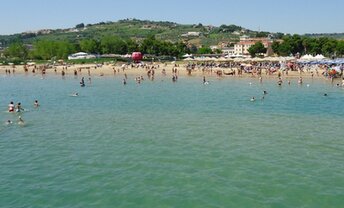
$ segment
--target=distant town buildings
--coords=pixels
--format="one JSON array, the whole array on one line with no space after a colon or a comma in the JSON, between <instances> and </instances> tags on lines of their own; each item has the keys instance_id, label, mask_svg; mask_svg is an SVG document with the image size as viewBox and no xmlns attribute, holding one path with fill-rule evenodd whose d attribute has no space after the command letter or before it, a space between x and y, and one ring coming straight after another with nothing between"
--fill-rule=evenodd
<instances>
[{"instance_id":1,"label":"distant town buildings","mask_svg":"<svg viewBox=\"0 0 344 208\"><path fill-rule=\"evenodd\" d=\"M257 42L261 42L267 50L270 53L271 53L271 50L268 49L271 48L271 47L273 40L270 38L251 38L248 36L245 35L240 37L240 41L234 45L234 53L240 55L249 55L248 49L253 45L257 43ZM272 55L270 54L268 54L266 55Z\"/></svg>"},{"instance_id":2,"label":"distant town buildings","mask_svg":"<svg viewBox=\"0 0 344 208\"><path fill-rule=\"evenodd\" d=\"M34 34L37 35L44 35L49 34L53 32L53 30L49 29L41 29L43 30L31 31L23 32L22 35Z\"/></svg>"},{"instance_id":3,"label":"distant town buildings","mask_svg":"<svg viewBox=\"0 0 344 208\"><path fill-rule=\"evenodd\" d=\"M236 54L235 53L234 47L225 47L221 49L223 54L232 55Z\"/></svg>"}]
</instances>

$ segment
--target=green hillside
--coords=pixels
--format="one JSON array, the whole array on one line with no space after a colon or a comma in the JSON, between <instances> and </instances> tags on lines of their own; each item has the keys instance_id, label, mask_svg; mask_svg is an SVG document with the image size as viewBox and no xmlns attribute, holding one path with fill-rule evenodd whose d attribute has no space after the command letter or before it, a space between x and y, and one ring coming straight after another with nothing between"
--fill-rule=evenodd
<instances>
[{"instance_id":1,"label":"green hillside","mask_svg":"<svg viewBox=\"0 0 344 208\"><path fill-rule=\"evenodd\" d=\"M154 35L157 39L174 42L183 41L183 42L192 44L198 47L203 46L217 45L220 42L232 43L239 41L239 36L245 34L254 37L265 37L271 33L267 32L259 32L248 30L239 26L233 25L222 25L219 27L209 26L205 26L201 24L197 24L189 25L163 21L154 21L131 19L127 19L114 22L102 22L94 24L89 24L85 25L82 23L73 28L66 29L46 30L42 30L34 32L25 32L20 34L6 35L0 35L0 47L5 47L19 40L26 44L31 44L38 40L44 39L57 41L66 40L72 43L76 43L84 39L100 39L105 36L117 36L123 39L134 39L139 41L149 36ZM337 39L344 39L344 33L337 33L335 34L304 34L308 37L329 37ZM200 36L195 36L183 37L182 35L189 32L200 32ZM274 33L275 37L280 38L284 35L281 33Z\"/></svg>"},{"instance_id":2,"label":"green hillside","mask_svg":"<svg viewBox=\"0 0 344 208\"><path fill-rule=\"evenodd\" d=\"M35 32L28 32L19 34L0 36L0 42L4 47L15 41L20 40L28 45L38 40L46 39L49 40L67 40L71 42L76 42L83 39L100 39L105 36L118 36L124 39L128 39L129 38L139 40L147 37L153 35L158 39L164 40L168 40L172 42L176 42L181 40L185 42L190 42L194 44L208 46L217 44L222 41L230 42L231 41L238 41L239 34L242 34L241 27L233 25L224 25L220 27L204 26L200 24L190 25L186 25L169 22L159 22L131 19L128 19L115 22L102 22L95 24L89 24L87 25L81 24L74 28L67 29L47 30L43 30ZM200 32L200 35L196 37L182 37L182 35L189 32ZM249 33L256 34L249 30ZM237 34L233 34L234 31Z\"/></svg>"}]
</instances>

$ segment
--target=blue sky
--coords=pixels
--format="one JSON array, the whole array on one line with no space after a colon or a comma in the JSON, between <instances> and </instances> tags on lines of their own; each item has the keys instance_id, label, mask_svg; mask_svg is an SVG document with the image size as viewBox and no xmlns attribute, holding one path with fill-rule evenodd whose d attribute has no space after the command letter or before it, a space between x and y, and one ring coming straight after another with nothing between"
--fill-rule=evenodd
<instances>
[{"instance_id":1,"label":"blue sky","mask_svg":"<svg viewBox=\"0 0 344 208\"><path fill-rule=\"evenodd\" d=\"M167 1L159 0L119 0L94 0L90 1L86 0L19 0L15 1L4 0L0 0L0 34L10 34L32 30L66 28L73 27L77 24L82 23L95 23L103 21L116 21L120 19L131 18L154 20L170 21L180 23L202 23L208 25L234 24L242 26L249 29L276 32L305 34L303 33L323 33L344 32L344 0L283 0L209 0L171 0Z\"/></svg>"}]
</instances>

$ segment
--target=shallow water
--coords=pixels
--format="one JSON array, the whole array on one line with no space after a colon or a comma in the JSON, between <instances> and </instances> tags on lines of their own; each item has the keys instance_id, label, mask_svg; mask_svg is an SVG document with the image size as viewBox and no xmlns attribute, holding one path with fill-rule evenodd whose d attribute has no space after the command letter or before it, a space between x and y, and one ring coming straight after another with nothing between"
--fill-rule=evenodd
<instances>
[{"instance_id":1,"label":"shallow water","mask_svg":"<svg viewBox=\"0 0 344 208\"><path fill-rule=\"evenodd\" d=\"M10 119L16 121L18 115L6 113L9 101L20 102L27 111L21 114L26 123L24 127L16 124L0 126L0 207L341 207L344 203L344 142L343 137L344 111L343 107L344 90L322 80L305 80L305 84L299 87L293 79L291 85L277 86L275 80L265 80L262 85L256 80L244 78L209 79L210 85L202 85L202 78L179 78L178 83L172 83L170 78L159 77L153 81L145 81L140 85L135 84L131 76L127 86L121 84L122 77L94 77L92 84L80 89L79 79L54 77L18 76L0 77L0 122ZM37 98L41 105L38 109L33 108L33 102ZM267 90L269 94L261 101L263 90ZM79 92L80 96L71 98L72 92ZM252 95L257 98L255 102L249 102Z\"/></svg>"}]
</instances>

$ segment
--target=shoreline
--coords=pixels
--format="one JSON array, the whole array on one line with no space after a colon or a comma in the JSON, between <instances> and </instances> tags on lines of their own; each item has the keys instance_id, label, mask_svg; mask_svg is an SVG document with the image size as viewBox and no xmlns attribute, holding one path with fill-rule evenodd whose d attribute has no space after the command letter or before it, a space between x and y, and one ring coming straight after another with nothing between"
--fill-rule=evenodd
<instances>
[{"instance_id":1,"label":"shoreline","mask_svg":"<svg viewBox=\"0 0 344 208\"><path fill-rule=\"evenodd\" d=\"M64 71L64 77L77 76L82 76L86 77L93 76L121 76L125 77L125 75L130 76L140 76L147 77L148 71L151 69L140 67L141 68L135 67L115 65L101 65L103 66L92 64L77 64L79 65L61 66L54 66L51 68L44 69L42 65L25 67L28 69L25 71L24 65L8 66L0 66L0 75L26 74L30 75L61 76ZM259 75L255 73L243 73L238 75L238 68L223 68L215 67L207 69L203 71L200 68L191 70L191 75L186 68L186 64L180 65L176 67L172 64L165 65L163 64L154 64L153 67L155 75L161 76L172 77L174 73L172 71L173 69L177 68L177 76L184 77L224 77L235 77L254 78L259 79ZM307 79L309 78L316 79L331 80L321 74L326 70L319 69L318 76L316 73L309 71L301 73L297 71L288 71L288 75L284 72L280 72L281 79L296 79L300 77ZM264 79L278 79L278 71L271 74L267 74L266 69L262 69L261 77ZM235 75L225 75L229 72L235 72ZM223 73L219 76L216 72L221 71Z\"/></svg>"}]
</instances>

